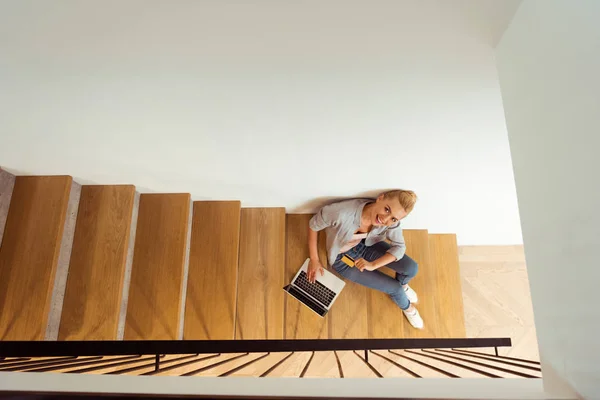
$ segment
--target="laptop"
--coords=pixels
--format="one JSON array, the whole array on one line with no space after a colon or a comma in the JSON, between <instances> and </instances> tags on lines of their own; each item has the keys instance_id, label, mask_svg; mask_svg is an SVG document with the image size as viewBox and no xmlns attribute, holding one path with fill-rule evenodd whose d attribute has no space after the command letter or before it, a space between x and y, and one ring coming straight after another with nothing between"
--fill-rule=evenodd
<instances>
[{"instance_id":1,"label":"laptop","mask_svg":"<svg viewBox=\"0 0 600 400\"><path fill-rule=\"evenodd\" d=\"M288 293L322 318L326 315L341 292L345 285L344 281L325 269L324 276L317 272L317 277L314 283L309 283L307 273L309 262L308 258L292 280L291 283L283 288Z\"/></svg>"}]
</instances>

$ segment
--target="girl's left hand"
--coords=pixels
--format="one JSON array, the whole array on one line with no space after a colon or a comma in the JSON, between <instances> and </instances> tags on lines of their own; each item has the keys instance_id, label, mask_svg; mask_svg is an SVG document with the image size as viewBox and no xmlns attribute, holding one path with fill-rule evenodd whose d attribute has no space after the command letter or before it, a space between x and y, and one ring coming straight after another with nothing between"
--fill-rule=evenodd
<instances>
[{"instance_id":1,"label":"girl's left hand","mask_svg":"<svg viewBox=\"0 0 600 400\"><path fill-rule=\"evenodd\" d=\"M362 272L366 270L367 271L372 271L378 268L373 264L373 263L362 258L355 261L355 266Z\"/></svg>"}]
</instances>

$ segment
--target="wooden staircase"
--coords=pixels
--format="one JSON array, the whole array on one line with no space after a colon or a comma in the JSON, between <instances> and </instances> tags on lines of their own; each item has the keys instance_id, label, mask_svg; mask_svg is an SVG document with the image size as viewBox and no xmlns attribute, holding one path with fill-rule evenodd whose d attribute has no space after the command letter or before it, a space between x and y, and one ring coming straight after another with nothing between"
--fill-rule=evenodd
<instances>
[{"instance_id":1,"label":"wooden staircase","mask_svg":"<svg viewBox=\"0 0 600 400\"><path fill-rule=\"evenodd\" d=\"M222 339L433 338L466 337L455 235L430 234L425 230L404 230L408 253L420 264L419 273L410 285L420 294L418 307L425 321L425 330L411 328L400 311L386 295L349 282L326 318L318 317L281 290L308 256L307 237L309 215L286 214L284 208L242 208L239 201L192 201L189 194L136 194L133 185L83 185L80 196L70 196L76 185L69 176L13 176L0 169L0 340L45 340L95 340ZM307 374L335 374L337 359L326 352L327 360L313 361ZM283 361L284 353L265 356L264 366L280 361L291 369L304 363L305 356L299 353ZM358 363L356 369L367 368L354 353L338 352L339 363ZM74 228L69 225L68 208L77 210ZM320 235L321 254L324 261L324 238ZM60 313L51 312L53 298ZM251 364L257 369L264 364L261 360ZM68 274L68 278L57 276L57 270ZM270 374L285 374L280 367ZM56 282L66 278L66 288ZM247 374L242 369L234 374Z\"/></svg>"}]
</instances>

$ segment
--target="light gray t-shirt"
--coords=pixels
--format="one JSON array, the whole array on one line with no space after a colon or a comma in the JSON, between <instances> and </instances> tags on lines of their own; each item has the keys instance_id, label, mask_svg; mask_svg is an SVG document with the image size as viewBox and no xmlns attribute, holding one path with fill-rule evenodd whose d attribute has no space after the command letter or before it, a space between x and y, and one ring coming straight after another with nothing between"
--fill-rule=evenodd
<instances>
[{"instance_id":1,"label":"light gray t-shirt","mask_svg":"<svg viewBox=\"0 0 600 400\"><path fill-rule=\"evenodd\" d=\"M360 228L362 211L365 205L376 200L373 199L351 199L325 206L318 211L311 219L308 226L314 231L320 231L325 229L327 238L327 250L329 265L334 263L341 249L347 242L351 240L356 231ZM396 257L396 259L400 259L404 256L406 249L400 222L390 227L385 226L375 227L369 232L365 240L366 246L371 246L379 242L389 239L391 246L388 252Z\"/></svg>"}]
</instances>

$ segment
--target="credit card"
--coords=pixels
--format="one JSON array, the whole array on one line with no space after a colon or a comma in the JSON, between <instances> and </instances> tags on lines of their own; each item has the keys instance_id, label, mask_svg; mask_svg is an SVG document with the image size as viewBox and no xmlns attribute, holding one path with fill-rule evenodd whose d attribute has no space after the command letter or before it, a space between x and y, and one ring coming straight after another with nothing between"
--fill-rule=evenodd
<instances>
[{"instance_id":1,"label":"credit card","mask_svg":"<svg viewBox=\"0 0 600 400\"><path fill-rule=\"evenodd\" d=\"M345 263L347 265L351 267L353 267L355 266L355 262L354 259L349 256L344 254L341 259L341 261Z\"/></svg>"}]
</instances>

